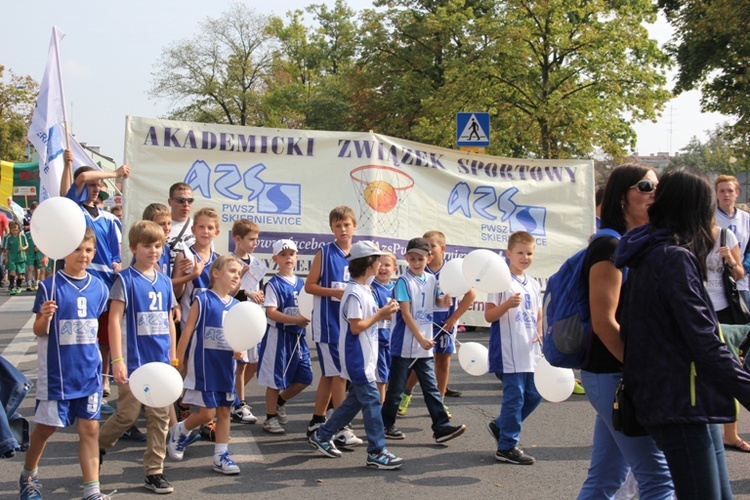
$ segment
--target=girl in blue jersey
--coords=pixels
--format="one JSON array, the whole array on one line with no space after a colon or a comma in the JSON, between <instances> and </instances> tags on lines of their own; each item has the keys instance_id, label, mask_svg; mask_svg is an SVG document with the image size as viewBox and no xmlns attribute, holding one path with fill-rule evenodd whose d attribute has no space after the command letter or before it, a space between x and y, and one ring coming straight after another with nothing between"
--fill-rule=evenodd
<instances>
[{"instance_id":1,"label":"girl in blue jersey","mask_svg":"<svg viewBox=\"0 0 750 500\"><path fill-rule=\"evenodd\" d=\"M383 403L389 375L391 362L390 343L390 337L393 320L393 316L380 321L378 325L378 350L377 373L377 384L380 395L381 404ZM397 260L394 254L390 253L379 257L380 266L372 284L373 291L378 307L383 307L393 299L393 289L396 283L391 280L397 264Z\"/></svg>"},{"instance_id":2,"label":"girl in blue jersey","mask_svg":"<svg viewBox=\"0 0 750 500\"><path fill-rule=\"evenodd\" d=\"M213 463L213 470L228 475L240 473L240 469L230 457L228 448L230 421L230 410L235 400L235 380L236 360L243 354L233 351L224 339L223 321L227 311L239 302L230 294L239 284L242 265L240 260L230 254L217 258L210 269L209 289L196 297L187 316L186 325L177 347L177 357L180 366L187 366L187 373L184 381L185 393L182 403L199 406L200 410L172 427L168 440L168 453L174 460L182 460L184 451L190 440L190 431L210 422L216 417L216 433Z\"/></svg>"},{"instance_id":3,"label":"girl in blue jersey","mask_svg":"<svg viewBox=\"0 0 750 500\"><path fill-rule=\"evenodd\" d=\"M83 478L83 499L90 500L102 498L99 485L99 458L98 449L99 423L102 389L101 375L102 361L97 342L98 318L106 307L108 292L103 282L86 271L95 253L95 233L87 227L83 240L76 250L66 257L63 270L57 272L53 289L53 279L49 278L40 284L34 307L36 317L32 330L38 338L37 345L39 375L36 394L35 423L20 480L20 499L42 498L37 477L37 468L47 442L58 428L71 426L76 419L79 437L79 460Z\"/></svg>"},{"instance_id":4,"label":"girl in blue jersey","mask_svg":"<svg viewBox=\"0 0 750 500\"><path fill-rule=\"evenodd\" d=\"M362 411L368 443L366 465L371 468L386 469L395 469L403 466L404 460L394 455L385 448L385 435L381 412L380 395L377 386L378 336L378 324L393 315L399 309L396 301L391 299L382 307L378 308L372 289L368 283L376 274L380 265L379 256L386 255L372 241L361 241L354 244L349 255L349 268L352 279L347 285L341 302L339 351L341 359L341 373L344 378L351 381L351 387L346 399L334 412L328 421L322 424L309 438L310 445L328 457L337 458L342 456L332 440L337 430L350 422L358 412Z\"/></svg>"}]
</instances>

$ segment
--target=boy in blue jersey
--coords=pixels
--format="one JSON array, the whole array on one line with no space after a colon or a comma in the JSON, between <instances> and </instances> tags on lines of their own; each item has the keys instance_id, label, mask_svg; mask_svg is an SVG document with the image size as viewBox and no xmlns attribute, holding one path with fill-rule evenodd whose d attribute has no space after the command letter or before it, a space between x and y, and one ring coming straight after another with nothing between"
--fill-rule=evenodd
<instances>
[{"instance_id":1,"label":"boy in blue jersey","mask_svg":"<svg viewBox=\"0 0 750 500\"><path fill-rule=\"evenodd\" d=\"M334 241L323 246L314 257L304 289L314 298L312 325L312 333L321 367L321 375L318 385L313 415L308 425L308 437L323 422L330 401L334 408L338 407L346 396L346 381L340 377L340 365L338 348L339 334L339 317L340 303L346 284L349 280L348 262L346 258L351 248L353 235L356 229L356 218L352 209L345 206L337 206L329 214L329 225L335 237ZM350 447L362 444L362 440L356 437L351 430L345 427L336 435L336 442L339 446Z\"/></svg>"},{"instance_id":2,"label":"boy in blue jersey","mask_svg":"<svg viewBox=\"0 0 750 500\"><path fill-rule=\"evenodd\" d=\"M102 455L115 444L120 436L134 425L143 406L134 396L127 383L128 377L141 365L152 362L169 363L175 359L175 327L171 319L172 311L177 305L173 292L170 278L158 269L166 238L164 231L154 222L142 220L133 224L128 233L129 246L134 256L134 263L118 274L110 293L110 345L114 378L118 385L118 404L115 413L105 422L100 431L99 445ZM147 425L147 446L143 459L146 488L160 494L171 493L174 489L163 474L166 454L166 440L169 427L169 406L158 408L145 406Z\"/></svg>"},{"instance_id":3,"label":"boy in blue jersey","mask_svg":"<svg viewBox=\"0 0 750 500\"><path fill-rule=\"evenodd\" d=\"M347 398L334 412L328 421L322 424L308 439L311 446L328 457L338 458L342 455L331 440L340 427L348 424L361 409L368 442L366 466L379 469L397 469L403 465L404 460L394 455L385 448L385 437L381 411L380 396L377 385L378 337L378 324L396 312L398 305L392 298L385 306L378 308L373 292L367 282L377 274L380 265L379 256L388 254L369 241L361 241L353 244L349 257L349 269L352 280L348 283L341 302L339 351L341 358L342 376L352 382Z\"/></svg>"},{"instance_id":4,"label":"boy in blue jersey","mask_svg":"<svg viewBox=\"0 0 750 500\"><path fill-rule=\"evenodd\" d=\"M391 330L393 319L393 316L378 323L378 350L377 373L377 384L380 395L381 404L383 403L389 376L391 362L390 343ZM392 277L397 265L397 260L395 254L389 253L379 257L380 266L372 283L372 286L378 307L383 307L389 303L393 298L393 289L396 284L392 281Z\"/></svg>"},{"instance_id":5,"label":"boy in blue jersey","mask_svg":"<svg viewBox=\"0 0 750 500\"><path fill-rule=\"evenodd\" d=\"M511 233L506 254L510 262L511 286L508 292L488 294L485 311L485 320L491 324L489 347L489 371L494 373L503 382L503 397L499 417L488 423L487 428L496 440L498 447L495 456L497 460L522 465L531 465L536 461L518 446L522 423L540 403L542 399L534 385L534 372L541 353L540 345L542 318L540 286L536 280L524 273L533 261L535 244L532 234L522 231Z\"/></svg>"},{"instance_id":6,"label":"boy in blue jersey","mask_svg":"<svg viewBox=\"0 0 750 500\"><path fill-rule=\"evenodd\" d=\"M264 431L275 434L282 434L286 430L281 426L288 422L284 404L312 383L313 375L310 363L309 349L305 340L305 329L311 320L299 314L298 295L304 286L304 280L294 275L297 262L297 247L293 240L283 239L273 243L273 261L278 265L278 272L265 286L265 304L268 326L260 347L258 381L260 385L266 386L266 419L263 425Z\"/></svg>"},{"instance_id":7,"label":"boy in blue jersey","mask_svg":"<svg viewBox=\"0 0 750 500\"><path fill-rule=\"evenodd\" d=\"M256 416L252 413L252 409L246 400L245 388L257 371L258 365L258 347L256 346L246 351L242 358L237 361L236 383L237 401L232 410L232 419L237 422L248 424L253 424L257 422ZM237 219L232 226L232 236L235 246L232 254L243 262L243 268L241 272L241 279L248 272L255 258L252 254L257 247L259 239L259 228L254 222L248 219ZM233 296L240 302L249 300L258 304L263 304L264 294L260 287L260 283L256 283L252 290L245 290L241 284L239 289Z\"/></svg>"},{"instance_id":8,"label":"boy in blue jersey","mask_svg":"<svg viewBox=\"0 0 750 500\"><path fill-rule=\"evenodd\" d=\"M230 428L230 410L236 398L234 377L236 368L236 361L243 353L233 351L224 338L223 330L225 314L239 302L231 295L239 284L242 262L229 254L216 259L210 269L210 280L207 290L197 295L187 316L186 326L178 343L177 350L178 365L184 365L187 359L183 403L198 406L200 410L171 427L167 448L170 457L176 460L182 460L185 449L190 442L190 431L216 419L214 452L212 465L214 471L228 475L239 474L240 469L230 457L228 447ZM202 237L198 231L196 241Z\"/></svg>"},{"instance_id":9,"label":"boy in blue jersey","mask_svg":"<svg viewBox=\"0 0 750 500\"><path fill-rule=\"evenodd\" d=\"M151 221L160 226L164 233L166 238L169 234L171 230L171 213L167 206L160 203L150 203L144 210L142 214L142 220ZM172 273L169 248L165 245L164 246L161 257L158 264L157 269L171 279ZM179 314L179 308L177 308L174 313Z\"/></svg>"},{"instance_id":10,"label":"boy in blue jersey","mask_svg":"<svg viewBox=\"0 0 750 500\"><path fill-rule=\"evenodd\" d=\"M457 325L460 318L470 307L476 295L475 290L471 289L458 302L454 299L448 307L436 307L433 312L433 329L435 369L435 373L440 394L444 398L447 390L450 371L451 356L455 351L455 344L454 340L457 333ZM431 244L431 259L424 271L434 275L436 279L440 280L440 273L445 263L446 239L444 233L435 230L426 232L423 236ZM417 383L416 373L412 372L410 376L404 393L401 398L398 411L399 416L405 415L411 400L412 391Z\"/></svg>"},{"instance_id":11,"label":"boy in blue jersey","mask_svg":"<svg viewBox=\"0 0 750 500\"><path fill-rule=\"evenodd\" d=\"M424 271L431 257L431 245L425 238L414 238L408 242L405 257L410 268L397 280L394 290L394 298L399 302L399 309L391 335L391 348L392 360L388 386L382 412L386 438L393 439L404 439L406 435L395 426L398 405L410 371L414 369L421 387L424 399L432 420L433 437L437 443L444 443L465 433L466 425L451 426L438 389L434 368L433 349L434 345L432 324L434 306L445 307L451 304L451 296L441 295L434 276Z\"/></svg>"},{"instance_id":12,"label":"boy in blue jersey","mask_svg":"<svg viewBox=\"0 0 750 500\"><path fill-rule=\"evenodd\" d=\"M63 270L57 272L53 289L53 278L49 278L40 284L34 307L36 317L32 330L37 337L38 375L36 396L35 423L20 480L20 499L42 499L37 478L38 465L47 442L58 428L71 426L76 419L79 438L79 461L83 478L83 498L87 500L100 499L98 441L102 383L102 361L97 342L98 318L105 309L109 292L102 281L86 272L96 252L95 233L87 227L83 240L76 250L66 257Z\"/></svg>"}]
</instances>

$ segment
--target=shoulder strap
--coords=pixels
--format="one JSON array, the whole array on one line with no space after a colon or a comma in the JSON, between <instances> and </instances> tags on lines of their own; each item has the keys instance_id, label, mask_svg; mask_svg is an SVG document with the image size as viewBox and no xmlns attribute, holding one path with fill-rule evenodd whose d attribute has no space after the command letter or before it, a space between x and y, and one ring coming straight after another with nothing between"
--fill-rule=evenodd
<instances>
[{"instance_id":1,"label":"shoulder strap","mask_svg":"<svg viewBox=\"0 0 750 500\"><path fill-rule=\"evenodd\" d=\"M175 240L173 240L172 244L168 245L170 249L170 251L174 250L174 248L179 241L181 241L181 238L185 232L188 225L191 219L189 217L185 222L185 224L183 225L181 230L177 236Z\"/></svg>"}]
</instances>

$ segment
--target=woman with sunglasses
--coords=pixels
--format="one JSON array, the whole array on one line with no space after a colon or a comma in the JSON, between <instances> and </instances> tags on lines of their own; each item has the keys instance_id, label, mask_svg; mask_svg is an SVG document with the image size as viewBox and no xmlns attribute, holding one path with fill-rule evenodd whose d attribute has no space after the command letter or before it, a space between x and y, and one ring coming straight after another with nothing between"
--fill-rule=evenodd
<instances>
[{"instance_id":1,"label":"woman with sunglasses","mask_svg":"<svg viewBox=\"0 0 750 500\"><path fill-rule=\"evenodd\" d=\"M619 241L616 237L602 236L590 241L584 265L584 275L588 282L592 329L594 333L589 359L581 371L582 382L588 399L596 411L591 462L586 480L579 494L579 499L611 499L622 485L631 469L638 485L640 499L672 499L673 487L665 458L650 437L628 437L612 428L612 407L615 391L621 379L624 346L620 336L618 317L623 272L614 266L614 257ZM625 164L613 170L606 184L601 211L601 228L613 229L621 235L648 222L648 209L653 202L657 179L653 169L639 165Z\"/></svg>"},{"instance_id":2,"label":"woman with sunglasses","mask_svg":"<svg viewBox=\"0 0 750 500\"><path fill-rule=\"evenodd\" d=\"M712 228L715 207L711 185L704 173L683 167L666 172L660 181L653 203L649 209L650 223L626 234L619 243L615 263L619 268L628 267L628 276L623 289L620 319L622 336L626 347L623 378L637 413L638 419L665 454L679 500L732 498L719 424L735 420L735 397L745 408L750 408L750 374L746 373L721 339L717 318L704 284L707 276L706 261L715 243Z\"/></svg>"}]
</instances>

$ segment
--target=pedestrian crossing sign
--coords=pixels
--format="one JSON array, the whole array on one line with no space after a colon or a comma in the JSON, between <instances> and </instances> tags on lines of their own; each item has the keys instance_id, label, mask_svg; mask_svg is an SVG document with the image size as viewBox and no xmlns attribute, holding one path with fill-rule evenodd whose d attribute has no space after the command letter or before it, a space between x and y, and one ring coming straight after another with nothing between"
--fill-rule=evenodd
<instances>
[{"instance_id":1,"label":"pedestrian crossing sign","mask_svg":"<svg viewBox=\"0 0 750 500\"><path fill-rule=\"evenodd\" d=\"M490 140L490 118L489 113L483 112L460 112L456 114L456 142L458 147L469 146L476 146L485 147L489 146Z\"/></svg>"}]
</instances>

